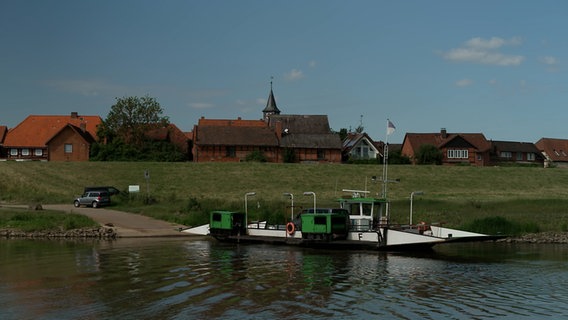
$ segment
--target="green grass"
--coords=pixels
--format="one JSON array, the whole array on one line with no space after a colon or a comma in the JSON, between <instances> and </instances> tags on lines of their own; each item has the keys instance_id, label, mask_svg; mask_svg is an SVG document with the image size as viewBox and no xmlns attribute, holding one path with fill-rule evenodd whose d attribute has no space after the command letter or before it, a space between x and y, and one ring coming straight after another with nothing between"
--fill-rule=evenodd
<instances>
[{"instance_id":1,"label":"green grass","mask_svg":"<svg viewBox=\"0 0 568 320\"><path fill-rule=\"evenodd\" d=\"M31 162L0 162L0 202L26 204L71 203L74 197L82 193L84 185L111 185L127 191L129 185L140 185L140 194L123 194L113 197L113 208L147 215L187 225L196 225L207 221L209 211L217 209L244 210L244 196L246 192L256 192L256 196L248 198L248 209L251 219L269 218L285 221L285 207L291 203L281 195L285 192L293 193L295 205L306 207L313 205L313 197L301 195L306 191L316 192L318 206L336 206L335 199L341 195L341 189L366 189L376 194L381 192L381 185L371 181L372 176L381 177L382 167L377 165L237 163L85 162L81 163ZM413 204L413 221L443 222L450 227L470 226L475 220L497 217L522 225L534 225L541 231L568 231L568 170L560 168L512 167L433 166L389 165L389 179L400 179L400 183L389 183L388 195L392 202L392 218L397 223L409 223L409 196L412 191L424 191L423 195L415 196ZM151 172L148 184L144 177L144 170Z\"/></svg>"},{"instance_id":2,"label":"green grass","mask_svg":"<svg viewBox=\"0 0 568 320\"><path fill-rule=\"evenodd\" d=\"M60 212L45 210L34 210L7 208L0 208L0 229L12 229L26 232L45 231L53 230L54 231L63 231L98 226L98 224L91 219L85 216L77 214L69 214Z\"/></svg>"}]
</instances>

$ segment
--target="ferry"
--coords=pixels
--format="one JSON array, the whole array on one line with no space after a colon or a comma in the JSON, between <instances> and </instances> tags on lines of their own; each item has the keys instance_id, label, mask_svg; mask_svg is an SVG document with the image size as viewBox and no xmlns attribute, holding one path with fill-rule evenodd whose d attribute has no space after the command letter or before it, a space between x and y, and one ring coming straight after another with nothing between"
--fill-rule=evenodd
<instances>
[{"instance_id":1,"label":"ferry","mask_svg":"<svg viewBox=\"0 0 568 320\"><path fill-rule=\"evenodd\" d=\"M302 210L298 215L292 216L286 224L270 224L265 221L247 222L247 212L224 211L220 210L211 212L209 224L184 230L184 232L196 235L208 235L220 241L242 243L263 243L293 245L312 247L323 247L331 249L368 249L386 251L421 250L430 249L436 245L444 243L488 241L499 239L504 237L477 233L444 227L439 224L429 224L422 222L415 224L402 225L390 223L389 202L383 198L368 197L369 191L342 190L351 194L338 199L339 204L338 208L321 208L315 207Z\"/></svg>"}]
</instances>

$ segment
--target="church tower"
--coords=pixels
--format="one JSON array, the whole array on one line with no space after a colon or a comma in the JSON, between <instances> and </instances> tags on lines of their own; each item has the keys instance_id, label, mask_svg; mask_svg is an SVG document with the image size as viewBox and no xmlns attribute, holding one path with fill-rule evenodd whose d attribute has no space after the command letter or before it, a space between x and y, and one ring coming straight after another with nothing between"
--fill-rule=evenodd
<instances>
[{"instance_id":1,"label":"church tower","mask_svg":"<svg viewBox=\"0 0 568 320\"><path fill-rule=\"evenodd\" d=\"M266 106L263 110L263 120L267 122L269 121L269 117L274 114L279 115L280 111L277 106L276 103L273 92L272 85L272 80L270 83L270 92Z\"/></svg>"}]
</instances>

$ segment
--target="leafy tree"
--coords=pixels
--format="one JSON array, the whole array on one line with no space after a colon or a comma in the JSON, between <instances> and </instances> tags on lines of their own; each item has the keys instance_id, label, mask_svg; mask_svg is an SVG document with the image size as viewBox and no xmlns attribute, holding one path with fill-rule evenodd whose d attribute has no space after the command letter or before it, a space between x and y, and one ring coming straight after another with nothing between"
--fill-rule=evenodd
<instances>
[{"instance_id":1,"label":"leafy tree","mask_svg":"<svg viewBox=\"0 0 568 320\"><path fill-rule=\"evenodd\" d=\"M345 140L348 134L348 130L345 128L341 128L338 133L340 137L340 140L343 141Z\"/></svg>"},{"instance_id":2,"label":"leafy tree","mask_svg":"<svg viewBox=\"0 0 568 320\"><path fill-rule=\"evenodd\" d=\"M100 140L91 147L91 160L98 161L183 161L188 159L176 145L168 141L158 140L153 140L147 135L151 130L166 127L170 124L167 117L162 116L163 110L155 98L145 97L131 97L117 98L109 113L98 129L97 135Z\"/></svg>"},{"instance_id":3,"label":"leafy tree","mask_svg":"<svg viewBox=\"0 0 568 320\"><path fill-rule=\"evenodd\" d=\"M418 164L434 164L438 165L442 164L443 154L436 146L428 144L423 144L419 149L415 157Z\"/></svg>"},{"instance_id":4,"label":"leafy tree","mask_svg":"<svg viewBox=\"0 0 568 320\"><path fill-rule=\"evenodd\" d=\"M110 111L100 127L98 132L99 138L105 138L111 140L117 138L128 144L141 145L145 137L145 133L149 130L166 126L169 124L169 119L162 116L163 110L155 98L150 97L147 95L143 97L130 97L116 98L116 103L112 106Z\"/></svg>"},{"instance_id":5,"label":"leafy tree","mask_svg":"<svg viewBox=\"0 0 568 320\"><path fill-rule=\"evenodd\" d=\"M396 150L398 151L389 151L388 160L389 164L410 164L411 162L409 157L407 156L402 155L402 151L400 150Z\"/></svg>"}]
</instances>

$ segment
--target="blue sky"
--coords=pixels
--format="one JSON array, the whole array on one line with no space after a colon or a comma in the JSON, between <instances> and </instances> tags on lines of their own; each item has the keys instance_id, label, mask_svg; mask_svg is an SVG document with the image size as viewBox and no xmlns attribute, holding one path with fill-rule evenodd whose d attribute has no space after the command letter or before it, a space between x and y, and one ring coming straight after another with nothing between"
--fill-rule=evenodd
<instances>
[{"instance_id":1,"label":"blue sky","mask_svg":"<svg viewBox=\"0 0 568 320\"><path fill-rule=\"evenodd\" d=\"M149 95L157 99L172 123L189 132L200 117L224 119L260 119L269 93L271 78L277 103L283 114L327 114L332 129L355 128L361 123L374 140L385 140L387 118L396 125L396 132L389 137L389 142L402 142L405 132L437 132L444 127L450 132L483 133L487 139L535 142L542 137L568 139L568 37L568 1L387 1L257 0L162 1L120 0L81 1L7 0L0 2L0 92L2 108L0 124L13 127L30 114L68 114L73 111L105 118L118 97Z\"/></svg>"}]
</instances>

